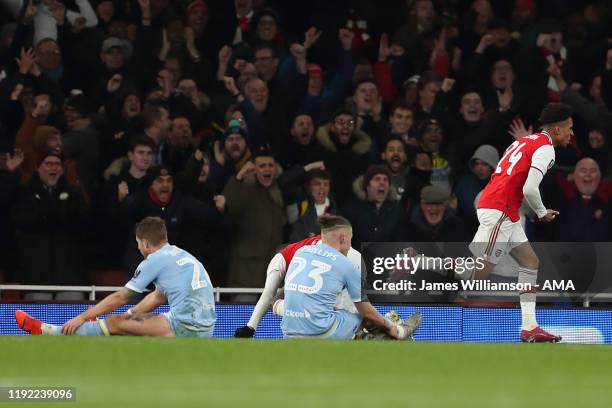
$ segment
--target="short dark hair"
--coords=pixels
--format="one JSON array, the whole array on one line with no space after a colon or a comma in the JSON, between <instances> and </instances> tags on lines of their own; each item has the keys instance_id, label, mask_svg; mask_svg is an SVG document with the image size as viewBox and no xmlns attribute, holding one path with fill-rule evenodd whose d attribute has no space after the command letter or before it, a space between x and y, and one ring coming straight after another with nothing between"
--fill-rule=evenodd
<instances>
[{"instance_id":1,"label":"short dark hair","mask_svg":"<svg viewBox=\"0 0 612 408\"><path fill-rule=\"evenodd\" d=\"M135 229L135 234L138 239L145 239L155 246L157 246L163 243L167 242L167 229L164 220L159 217L146 217L136 224Z\"/></svg>"},{"instance_id":2,"label":"short dark hair","mask_svg":"<svg viewBox=\"0 0 612 408\"><path fill-rule=\"evenodd\" d=\"M383 151L386 150L388 144L392 141L399 141L406 152L407 148L406 144L402 138L396 135L391 134L385 139L383 147Z\"/></svg>"},{"instance_id":3,"label":"short dark hair","mask_svg":"<svg viewBox=\"0 0 612 408\"><path fill-rule=\"evenodd\" d=\"M397 110L409 110L414 113L414 108L404 100L400 99L393 103L389 110L389 116L390 116Z\"/></svg>"},{"instance_id":4,"label":"short dark hair","mask_svg":"<svg viewBox=\"0 0 612 408\"><path fill-rule=\"evenodd\" d=\"M264 50L268 50L272 51L273 55L273 59L278 57L278 53L277 49L273 46L269 44L264 42L260 42L254 47L253 52L253 57L254 57L257 51Z\"/></svg>"},{"instance_id":5,"label":"short dark hair","mask_svg":"<svg viewBox=\"0 0 612 408\"><path fill-rule=\"evenodd\" d=\"M160 120L162 116L161 111L162 108L169 111L167 107L161 104L155 103L146 104L142 112L142 118L143 124L145 129L153 125L155 121Z\"/></svg>"},{"instance_id":6,"label":"short dark hair","mask_svg":"<svg viewBox=\"0 0 612 408\"><path fill-rule=\"evenodd\" d=\"M332 122L335 121L336 118L341 115L346 115L351 116L354 120L356 119L356 115L352 111L345 109L341 109L337 111L336 111L332 117Z\"/></svg>"},{"instance_id":7,"label":"short dark hair","mask_svg":"<svg viewBox=\"0 0 612 408\"><path fill-rule=\"evenodd\" d=\"M314 178L318 178L331 181L331 175L328 171L320 169L315 169L308 171L306 174L307 178L307 182L310 183Z\"/></svg>"},{"instance_id":8,"label":"short dark hair","mask_svg":"<svg viewBox=\"0 0 612 408\"><path fill-rule=\"evenodd\" d=\"M545 125L562 122L568 119L572 116L572 110L570 106L564 103L548 103L543 109L540 116L539 120L542 125Z\"/></svg>"},{"instance_id":9,"label":"short dark hair","mask_svg":"<svg viewBox=\"0 0 612 408\"><path fill-rule=\"evenodd\" d=\"M153 140L148 136L144 134L138 134L133 137L130 141L129 148L127 149L131 152L133 152L136 147L139 146L147 146L151 148L153 150L155 150L155 144Z\"/></svg>"},{"instance_id":10,"label":"short dark hair","mask_svg":"<svg viewBox=\"0 0 612 408\"><path fill-rule=\"evenodd\" d=\"M317 221L323 233L336 228L345 227L351 228L350 222L345 218L341 216L329 214L325 214L318 217Z\"/></svg>"},{"instance_id":11,"label":"short dark hair","mask_svg":"<svg viewBox=\"0 0 612 408\"><path fill-rule=\"evenodd\" d=\"M363 84L369 83L373 84L376 88L378 91L378 86L374 78L364 78L355 83L353 89L353 94L355 94L356 93L358 88Z\"/></svg>"}]
</instances>

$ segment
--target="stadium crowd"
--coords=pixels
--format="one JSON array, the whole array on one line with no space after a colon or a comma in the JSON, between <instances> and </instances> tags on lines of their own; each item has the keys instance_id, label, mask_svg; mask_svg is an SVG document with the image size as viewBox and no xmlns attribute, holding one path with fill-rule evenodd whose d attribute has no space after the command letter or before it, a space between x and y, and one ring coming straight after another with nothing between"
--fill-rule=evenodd
<instances>
[{"instance_id":1,"label":"stadium crowd","mask_svg":"<svg viewBox=\"0 0 612 408\"><path fill-rule=\"evenodd\" d=\"M146 216L161 216L166 222L170 241L193 253L206 267L215 286L263 287L268 262L280 244L318 234L316 216L326 213L345 215L353 224L355 248L362 242L411 241L470 241L477 227L474 201L494 171L505 148L516 139L538 129L537 115L546 103L561 100L574 108L575 134L572 146L556 151L556 163L542 183L544 203L560 212L557 222L545 226L532 222L529 212L524 213L530 241L612 241L611 209L612 132L612 10L606 1L532 0L356 0L352 1L176 0L0 0L0 281L28 284L123 284L141 259L134 238L133 225Z\"/></svg>"}]
</instances>

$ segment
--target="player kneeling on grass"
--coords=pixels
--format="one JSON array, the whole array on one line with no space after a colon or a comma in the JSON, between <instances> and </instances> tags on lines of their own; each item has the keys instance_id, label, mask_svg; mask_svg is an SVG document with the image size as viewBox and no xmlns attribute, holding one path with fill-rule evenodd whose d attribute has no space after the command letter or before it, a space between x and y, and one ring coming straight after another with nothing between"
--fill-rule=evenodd
<instances>
[{"instance_id":1,"label":"player kneeling on grass","mask_svg":"<svg viewBox=\"0 0 612 408\"><path fill-rule=\"evenodd\" d=\"M325 215L320 218L322 244L303 246L295 254L288 268L284 288L285 299L274 302L274 312L282 316L281 327L285 338L302 337L311 337L335 339L353 339L362 327L362 323L372 330L377 331L393 339L405 339L412 335L420 322L420 313L415 318L405 321L394 322L381 316L361 292L361 275L355 264L345 257L351 247L352 227L344 217ZM338 296L345 287L351 299L354 303L358 313L353 313L347 310L334 308Z\"/></svg>"},{"instance_id":2,"label":"player kneeling on grass","mask_svg":"<svg viewBox=\"0 0 612 408\"><path fill-rule=\"evenodd\" d=\"M146 217L136 225L135 234L139 249L145 259L139 265L132 279L122 288L104 299L92 308L82 313L62 326L58 326L44 323L19 310L14 313L19 327L35 335L119 335L212 337L216 316L213 289L209 276L200 262L187 252L168 243L166 227L163 220L157 217ZM125 314L107 316L104 320L88 321L124 306L138 293L142 293L150 283L155 283L156 288ZM149 313L167 301L170 307L170 311L161 315Z\"/></svg>"}]
</instances>

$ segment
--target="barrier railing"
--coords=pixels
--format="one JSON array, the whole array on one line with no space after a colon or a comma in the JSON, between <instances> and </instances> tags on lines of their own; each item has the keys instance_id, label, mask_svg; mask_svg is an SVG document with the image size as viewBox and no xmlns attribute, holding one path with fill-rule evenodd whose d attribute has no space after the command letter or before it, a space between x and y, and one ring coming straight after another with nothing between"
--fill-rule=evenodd
<instances>
[{"instance_id":1,"label":"barrier railing","mask_svg":"<svg viewBox=\"0 0 612 408\"><path fill-rule=\"evenodd\" d=\"M2 290L23 291L62 292L83 292L88 293L89 301L95 301L97 292L105 293L117 291L122 286L98 286L94 285L78 286L46 285L32 285L0 284L0 300ZM237 288L215 287L214 289L215 299L219 303L222 294L261 294L264 288ZM514 298L518 294L505 291L463 291L462 295L468 297L478 297L485 296ZM590 307L591 301L608 301L612 300L612 293L586 293L579 296L573 296L581 299L584 307ZM562 297L567 294L563 292L543 292L538 294L538 298L551 298Z\"/></svg>"},{"instance_id":2,"label":"barrier railing","mask_svg":"<svg viewBox=\"0 0 612 408\"><path fill-rule=\"evenodd\" d=\"M89 293L89 301L95 301L97 292L114 292L123 287L121 286L99 286L95 285L81 286L45 285L34 285L0 284L0 299L2 290L27 291L56 292L82 292ZM220 296L223 294L261 294L264 290L261 288L229 288L215 287L214 290L216 302L220 301Z\"/></svg>"}]
</instances>

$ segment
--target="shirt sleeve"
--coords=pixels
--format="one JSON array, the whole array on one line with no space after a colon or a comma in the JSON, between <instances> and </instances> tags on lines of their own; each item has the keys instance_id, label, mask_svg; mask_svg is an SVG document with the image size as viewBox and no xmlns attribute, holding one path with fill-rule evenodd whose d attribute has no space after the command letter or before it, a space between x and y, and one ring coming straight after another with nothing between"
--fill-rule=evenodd
<instances>
[{"instance_id":1,"label":"shirt sleeve","mask_svg":"<svg viewBox=\"0 0 612 408\"><path fill-rule=\"evenodd\" d=\"M555 161L555 153L554 149L552 145L544 145L540 147L533 153L531 163L531 167L536 169L542 173L544 176L548 170L552 167Z\"/></svg>"},{"instance_id":2,"label":"shirt sleeve","mask_svg":"<svg viewBox=\"0 0 612 408\"><path fill-rule=\"evenodd\" d=\"M533 167L529 171L528 176L523 187L523 192L525 200L538 217L541 218L545 216L547 212L547 210L542 201L539 189L539 185L543 178L543 173L539 170Z\"/></svg>"},{"instance_id":3,"label":"shirt sleeve","mask_svg":"<svg viewBox=\"0 0 612 408\"><path fill-rule=\"evenodd\" d=\"M144 292L148 285L152 282L159 276L160 268L155 266L155 264L149 260L145 259L140 263L135 272L131 280L126 283L125 287L133 291L140 293Z\"/></svg>"},{"instance_id":4,"label":"shirt sleeve","mask_svg":"<svg viewBox=\"0 0 612 408\"><path fill-rule=\"evenodd\" d=\"M264 290L255 307L247 325L248 326L256 330L262 318L265 314L284 277L285 269L284 259L281 254L276 254L272 261L270 262L265 283Z\"/></svg>"},{"instance_id":5,"label":"shirt sleeve","mask_svg":"<svg viewBox=\"0 0 612 408\"><path fill-rule=\"evenodd\" d=\"M361 278L361 274L355 265L351 262L347 262L346 284L346 288L348 293L350 297L353 302L360 302L364 300L362 295Z\"/></svg>"},{"instance_id":6,"label":"shirt sleeve","mask_svg":"<svg viewBox=\"0 0 612 408\"><path fill-rule=\"evenodd\" d=\"M361 272L362 263L362 259L361 254L360 252L351 247L348 252L347 257L351 262L355 264L360 272Z\"/></svg>"}]
</instances>

